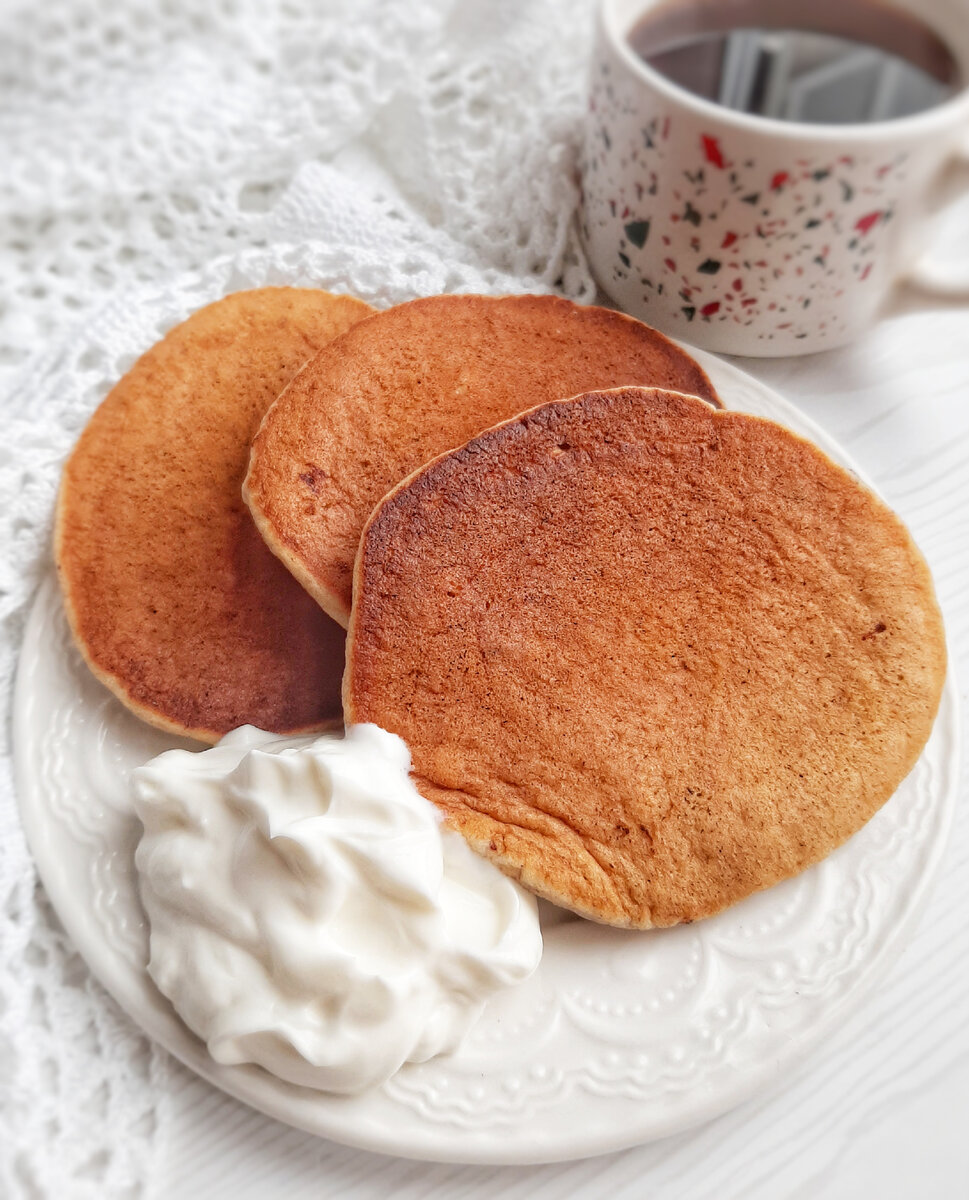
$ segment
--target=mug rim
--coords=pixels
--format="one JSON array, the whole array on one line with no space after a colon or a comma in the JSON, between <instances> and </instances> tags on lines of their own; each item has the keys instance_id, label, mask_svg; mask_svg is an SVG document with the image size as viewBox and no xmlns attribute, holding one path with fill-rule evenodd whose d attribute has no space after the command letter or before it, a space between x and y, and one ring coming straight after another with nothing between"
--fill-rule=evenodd
<instances>
[{"instance_id":1,"label":"mug rim","mask_svg":"<svg viewBox=\"0 0 969 1200\"><path fill-rule=\"evenodd\" d=\"M743 112L706 99L671 81L635 53L628 40L628 30L619 31L615 17L616 0L598 0L597 11L599 33L607 39L613 51L632 73L674 102L691 109L699 115L746 132L777 135L806 141L859 142L884 141L902 135L915 135L924 130L938 130L952 125L969 110L969 61L965 62L958 56L960 71L963 77L959 90L952 96L932 107L908 115L873 121L830 124L788 120ZM956 52L949 39L932 24L932 29ZM641 16L652 6L643 0Z\"/></svg>"}]
</instances>

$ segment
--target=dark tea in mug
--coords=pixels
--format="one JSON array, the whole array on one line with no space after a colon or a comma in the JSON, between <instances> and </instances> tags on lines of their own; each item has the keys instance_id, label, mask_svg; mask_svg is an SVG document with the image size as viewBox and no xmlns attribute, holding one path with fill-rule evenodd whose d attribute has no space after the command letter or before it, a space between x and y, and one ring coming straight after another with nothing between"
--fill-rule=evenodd
<instances>
[{"instance_id":1,"label":"dark tea in mug","mask_svg":"<svg viewBox=\"0 0 969 1200\"><path fill-rule=\"evenodd\" d=\"M820 124L863 123L907 116L941 104L962 86L957 60L939 34L913 14L872 0L671 0L648 11L633 27L627 38L637 55L666 78L693 93L731 109L777 119Z\"/></svg>"}]
</instances>

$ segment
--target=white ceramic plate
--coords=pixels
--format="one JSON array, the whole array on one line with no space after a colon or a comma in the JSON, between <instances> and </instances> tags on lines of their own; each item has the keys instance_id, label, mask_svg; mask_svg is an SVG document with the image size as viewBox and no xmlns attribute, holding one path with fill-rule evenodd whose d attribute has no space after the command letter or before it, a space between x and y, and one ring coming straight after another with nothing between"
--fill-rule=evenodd
<instances>
[{"instance_id":1,"label":"white ceramic plate","mask_svg":"<svg viewBox=\"0 0 969 1200\"><path fill-rule=\"evenodd\" d=\"M563 1160L614 1150L674 1133L713 1117L774 1082L821 1043L903 946L939 857L953 808L957 746L956 700L950 680L932 739L915 769L889 803L847 845L808 872L706 921L665 931L630 933L597 926L545 908L545 956L535 978L495 999L457 1055L404 1069L385 1085L357 1098L334 1097L291 1086L254 1067L219 1067L180 1022L146 975L147 933L136 890L132 857L140 826L129 810L126 781L131 768L179 742L132 717L86 670L71 642L53 577L40 590L26 630L17 683L15 717L17 784L24 825L45 886L64 925L97 977L148 1034L213 1084L284 1122L362 1148L423 1159L503 1164ZM773 392L728 364L697 354L728 406L779 420L852 467L832 440Z\"/></svg>"}]
</instances>

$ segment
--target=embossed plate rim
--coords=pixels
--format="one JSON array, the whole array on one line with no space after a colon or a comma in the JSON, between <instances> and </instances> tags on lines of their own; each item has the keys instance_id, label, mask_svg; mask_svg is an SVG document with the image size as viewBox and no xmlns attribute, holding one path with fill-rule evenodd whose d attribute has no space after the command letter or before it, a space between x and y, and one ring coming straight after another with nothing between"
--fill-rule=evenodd
<instances>
[{"instance_id":1,"label":"embossed plate rim","mask_svg":"<svg viewBox=\"0 0 969 1200\"><path fill-rule=\"evenodd\" d=\"M71 868L79 849L51 819L42 779L37 776L28 748L43 744L31 665L45 653L44 610L55 584L49 578L36 598L27 625L16 684L14 722L16 784L22 819L44 886L64 926L95 975L134 1020L150 1036L191 1069L231 1095L288 1124L362 1149L428 1160L512 1165L573 1159L613 1151L682 1131L727 1111L793 1069L839 1025L900 953L923 905L945 842L953 810L958 751L956 691L950 670L934 736L945 740L942 780L936 779L930 799L932 819L925 824L921 866L914 862L901 916L871 945L845 992L835 997L822 1016L794 1038L779 1032L775 1045L754 1064L735 1071L724 1085L722 1067L715 1082L684 1097L667 1084L666 1099L679 1101L658 1115L636 1100L621 1100L619 1123L604 1131L593 1122L578 1122L567 1101L542 1107L524 1130L499 1122L484 1130L437 1123L421 1114L419 1102L406 1107L397 1096L398 1125L368 1111L368 1097L359 1099L322 1096L283 1084L254 1067L222 1067L210 1059L202 1043L183 1027L164 1000L151 986L144 969L134 969L108 947L93 910L79 903ZM847 455L813 422L764 385L731 364L690 348L728 401L732 391L756 397L760 408L809 438L861 476ZM616 1093L601 1098L586 1089L580 1106L590 1114L608 1101L615 1110Z\"/></svg>"}]
</instances>

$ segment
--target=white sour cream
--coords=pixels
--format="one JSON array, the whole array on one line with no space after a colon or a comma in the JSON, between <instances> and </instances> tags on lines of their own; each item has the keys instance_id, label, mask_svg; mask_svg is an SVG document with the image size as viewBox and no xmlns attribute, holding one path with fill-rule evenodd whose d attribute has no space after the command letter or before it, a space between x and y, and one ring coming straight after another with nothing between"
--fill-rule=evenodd
<instances>
[{"instance_id":1,"label":"white sour cream","mask_svg":"<svg viewBox=\"0 0 969 1200\"><path fill-rule=\"evenodd\" d=\"M247 725L204 752L167 751L133 774L134 805L145 829L136 854L142 897L150 925L150 975L220 1064L257 1063L283 1080L317 1089L351 1094L385 1081L406 1062L420 1062L455 1049L494 991L525 979L540 963L542 944L535 899L442 826L437 810L419 794L409 778L410 756L403 740L372 725L358 725L339 735L282 738Z\"/></svg>"}]
</instances>

